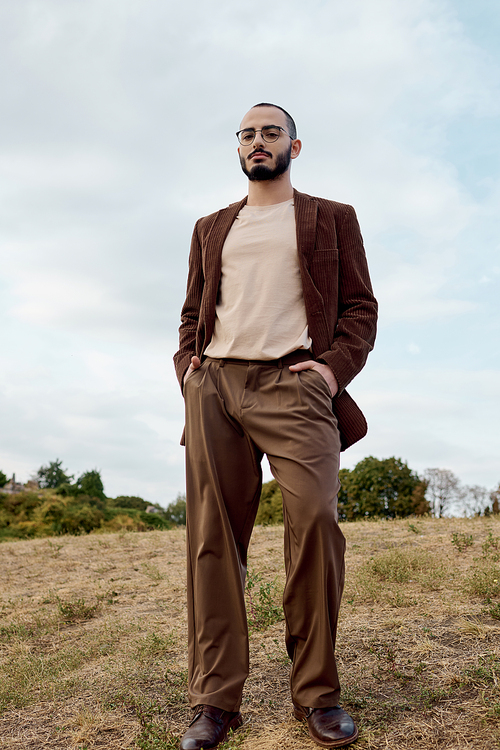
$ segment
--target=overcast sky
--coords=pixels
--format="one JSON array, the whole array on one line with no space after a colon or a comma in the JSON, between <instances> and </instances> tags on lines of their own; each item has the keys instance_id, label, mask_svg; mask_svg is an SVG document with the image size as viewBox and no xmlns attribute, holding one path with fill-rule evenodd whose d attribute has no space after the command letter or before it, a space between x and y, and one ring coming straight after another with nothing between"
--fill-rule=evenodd
<instances>
[{"instance_id":1,"label":"overcast sky","mask_svg":"<svg viewBox=\"0 0 500 750\"><path fill-rule=\"evenodd\" d=\"M342 455L347 469L367 455L400 457L419 473L430 466L452 469L464 482L494 488L500 481L500 313L500 155L500 7L497 0L353 0L349 2L278 0L270 4L201 0L0 0L0 243L0 471L24 481L42 464L60 457L71 474L99 468L108 495L138 495L165 506L184 490L184 454L179 442L183 424L183 404L172 365L185 286L190 236L196 219L246 195L246 181L238 165L235 132L244 113L257 101L275 101L295 116L304 150L293 165L293 184L300 190L354 205L360 222L380 311L379 337L366 367L349 389L369 419L369 436Z\"/></svg>"}]
</instances>

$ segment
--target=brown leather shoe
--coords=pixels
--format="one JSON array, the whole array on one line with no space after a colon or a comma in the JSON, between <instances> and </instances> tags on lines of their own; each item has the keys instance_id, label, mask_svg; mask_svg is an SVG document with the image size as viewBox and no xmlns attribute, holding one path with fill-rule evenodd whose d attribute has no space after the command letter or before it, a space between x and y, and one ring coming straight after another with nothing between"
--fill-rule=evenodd
<instances>
[{"instance_id":1,"label":"brown leather shoe","mask_svg":"<svg viewBox=\"0 0 500 750\"><path fill-rule=\"evenodd\" d=\"M230 730L234 730L241 726L243 720L240 712L228 712L218 708L208 705L200 705L195 708L195 715L181 741L180 750L200 750L203 748L215 748L226 739Z\"/></svg>"},{"instance_id":2,"label":"brown leather shoe","mask_svg":"<svg viewBox=\"0 0 500 750\"><path fill-rule=\"evenodd\" d=\"M302 720L307 720L309 733L312 739L321 746L332 748L343 747L355 742L358 737L358 730L352 718L339 706L327 708L307 708L294 703L294 714L297 719Z\"/></svg>"}]
</instances>

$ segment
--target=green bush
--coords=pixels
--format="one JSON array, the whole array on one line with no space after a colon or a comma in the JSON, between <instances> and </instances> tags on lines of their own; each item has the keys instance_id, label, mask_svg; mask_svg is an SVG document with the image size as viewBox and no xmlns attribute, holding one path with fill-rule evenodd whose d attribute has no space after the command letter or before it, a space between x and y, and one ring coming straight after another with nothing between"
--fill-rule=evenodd
<instances>
[{"instance_id":1,"label":"green bush","mask_svg":"<svg viewBox=\"0 0 500 750\"><path fill-rule=\"evenodd\" d=\"M152 513L140 512L140 517L142 521L146 526L146 528L161 530L167 530L173 528L174 524L163 514L157 513Z\"/></svg>"},{"instance_id":2,"label":"green bush","mask_svg":"<svg viewBox=\"0 0 500 750\"><path fill-rule=\"evenodd\" d=\"M22 492L20 493L10 494L4 493L0 494L0 508L10 516L14 516L17 521L27 520L30 518L33 511L40 503L40 499L38 493L34 492Z\"/></svg>"},{"instance_id":3,"label":"green bush","mask_svg":"<svg viewBox=\"0 0 500 750\"><path fill-rule=\"evenodd\" d=\"M74 534L87 533L99 527L104 519L103 509L105 505L101 500L83 495L76 497L64 497L56 495L48 498L38 506L33 514L33 519L40 527L44 527L54 534Z\"/></svg>"},{"instance_id":4,"label":"green bush","mask_svg":"<svg viewBox=\"0 0 500 750\"><path fill-rule=\"evenodd\" d=\"M114 499L110 500L109 502L116 507L130 509L145 510L150 504L145 500L140 497L134 496L119 496Z\"/></svg>"},{"instance_id":5,"label":"green bush","mask_svg":"<svg viewBox=\"0 0 500 750\"><path fill-rule=\"evenodd\" d=\"M282 494L276 479L263 484L260 500L259 507L256 518L256 524L266 525L283 524L283 505Z\"/></svg>"},{"instance_id":6,"label":"green bush","mask_svg":"<svg viewBox=\"0 0 500 750\"><path fill-rule=\"evenodd\" d=\"M61 485L57 488L41 490L37 492L25 492L13 494L0 493L0 539L20 539L65 534L77 535L97 531L143 531L155 529L166 530L173 527L174 523L168 519L164 511L157 513L146 513L145 510L150 504L140 498L128 498L130 505L137 505L141 507L119 507L115 503L123 499L110 500L84 494L80 485Z\"/></svg>"}]
</instances>

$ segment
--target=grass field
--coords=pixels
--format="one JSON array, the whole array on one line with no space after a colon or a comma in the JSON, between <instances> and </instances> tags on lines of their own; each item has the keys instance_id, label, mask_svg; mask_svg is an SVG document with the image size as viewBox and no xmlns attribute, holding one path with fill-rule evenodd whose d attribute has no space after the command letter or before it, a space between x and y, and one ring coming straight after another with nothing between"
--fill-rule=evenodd
<instances>
[{"instance_id":1,"label":"grass field","mask_svg":"<svg viewBox=\"0 0 500 750\"><path fill-rule=\"evenodd\" d=\"M0 748L68 750L175 750L190 715L186 699L185 530L141 533L99 534L2 543L0 547L2 582L0 605ZM347 574L337 648L343 687L342 703L359 724L360 738L355 748L428 750L432 748L488 750L500 747L500 516L470 519L427 519L348 523L341 526L347 540ZM289 665L283 645L283 625L279 604L283 582L282 527L256 527L251 545L248 610L251 627L251 674L246 687L242 709L247 722L224 747L245 750L299 750L317 747L292 715L288 691Z\"/></svg>"}]
</instances>

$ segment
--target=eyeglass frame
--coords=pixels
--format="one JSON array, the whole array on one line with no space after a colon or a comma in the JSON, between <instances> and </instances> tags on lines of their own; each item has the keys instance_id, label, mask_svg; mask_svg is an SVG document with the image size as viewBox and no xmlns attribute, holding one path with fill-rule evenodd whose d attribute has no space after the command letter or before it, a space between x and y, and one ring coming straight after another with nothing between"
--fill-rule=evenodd
<instances>
[{"instance_id":1,"label":"eyeglass frame","mask_svg":"<svg viewBox=\"0 0 500 750\"><path fill-rule=\"evenodd\" d=\"M265 143L274 143L278 141L280 136L272 141L268 141L263 134L263 130L269 128L273 128L283 132L283 133L289 137L292 141L295 140L285 129L280 126L272 125L267 125L260 129L246 128L236 132L236 136L240 145L246 146L250 146L254 143L255 139L257 133L260 132ZM240 139L240 134L246 132L252 132L253 131L254 135L253 140L249 143L242 143Z\"/></svg>"}]
</instances>

